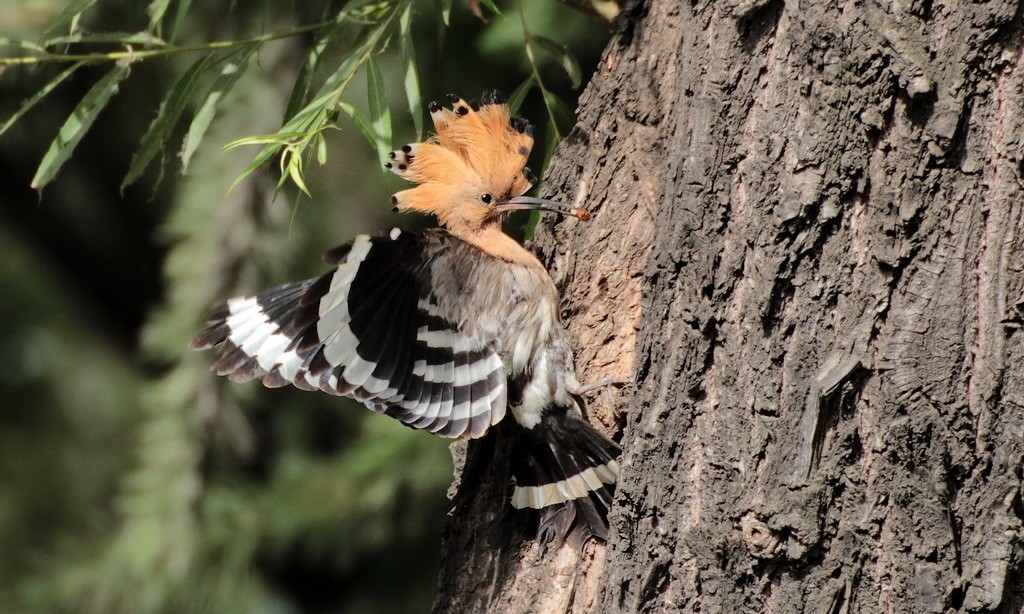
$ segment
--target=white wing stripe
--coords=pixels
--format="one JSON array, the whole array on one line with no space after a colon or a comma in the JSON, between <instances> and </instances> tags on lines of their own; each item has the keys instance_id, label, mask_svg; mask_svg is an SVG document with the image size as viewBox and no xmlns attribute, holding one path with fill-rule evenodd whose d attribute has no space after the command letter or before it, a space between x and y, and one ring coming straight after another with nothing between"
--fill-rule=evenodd
<instances>
[{"instance_id":1,"label":"white wing stripe","mask_svg":"<svg viewBox=\"0 0 1024 614\"><path fill-rule=\"evenodd\" d=\"M254 296L230 300L228 304L230 314L225 321L229 329L228 339L250 356L255 358L261 369L269 372L275 367L285 349L291 342L291 338L281 333L279 325L269 319Z\"/></svg>"},{"instance_id":2,"label":"white wing stripe","mask_svg":"<svg viewBox=\"0 0 1024 614\"><path fill-rule=\"evenodd\" d=\"M322 313L317 323L317 336L321 342L325 342L337 332L342 326L346 326L350 319L347 302L343 301L340 305L335 307L326 313Z\"/></svg>"},{"instance_id":3,"label":"white wing stripe","mask_svg":"<svg viewBox=\"0 0 1024 614\"><path fill-rule=\"evenodd\" d=\"M326 313L335 309L339 302L343 301L347 298L350 287L358 271L360 265L369 253L372 244L368 235L359 235L355 239L347 256L345 263L338 266L331 280L330 290L320 299L319 314L322 318Z\"/></svg>"},{"instance_id":4,"label":"white wing stripe","mask_svg":"<svg viewBox=\"0 0 1024 614\"><path fill-rule=\"evenodd\" d=\"M453 382L455 386L465 386L471 384L476 380L472 372L472 364L470 363L455 366L454 373L454 378Z\"/></svg>"},{"instance_id":5,"label":"white wing stripe","mask_svg":"<svg viewBox=\"0 0 1024 614\"><path fill-rule=\"evenodd\" d=\"M457 350L456 345L458 341L455 334L448 330L430 330L425 326L418 328L417 335L417 340L432 348L449 348L453 350Z\"/></svg>"},{"instance_id":6,"label":"white wing stripe","mask_svg":"<svg viewBox=\"0 0 1024 614\"><path fill-rule=\"evenodd\" d=\"M249 356L259 358L258 352L260 348L267 339L277 332L278 328L276 324L267 321L264 317L263 322L258 324L253 331L242 339L241 343L237 343Z\"/></svg>"},{"instance_id":7,"label":"white wing stripe","mask_svg":"<svg viewBox=\"0 0 1024 614\"><path fill-rule=\"evenodd\" d=\"M358 340L352 332L347 323L341 323L327 335L321 335L318 324L318 335L324 347L323 354L328 363L333 367L345 366L355 353Z\"/></svg>"},{"instance_id":8,"label":"white wing stripe","mask_svg":"<svg viewBox=\"0 0 1024 614\"><path fill-rule=\"evenodd\" d=\"M355 386L364 387L367 381L376 365L375 363L362 359L357 352L352 352L350 359L346 361L342 375L347 382Z\"/></svg>"},{"instance_id":9,"label":"white wing stripe","mask_svg":"<svg viewBox=\"0 0 1024 614\"><path fill-rule=\"evenodd\" d=\"M297 354L294 349L281 354L278 359L279 365L279 372L287 381L294 381L304 361L302 357Z\"/></svg>"},{"instance_id":10,"label":"white wing stripe","mask_svg":"<svg viewBox=\"0 0 1024 614\"><path fill-rule=\"evenodd\" d=\"M468 420L471 413L471 399L470 394L471 388L465 391L459 390L467 385L465 380L472 378L472 368L470 364L456 366L455 371L453 391L453 398L455 392L459 392L461 396L468 397L458 402L454 402L451 414L451 420L462 420L467 422L466 426L468 427Z\"/></svg>"},{"instance_id":11,"label":"white wing stripe","mask_svg":"<svg viewBox=\"0 0 1024 614\"><path fill-rule=\"evenodd\" d=\"M260 346L254 355L263 370L269 372L278 364L280 357L286 348L291 342L291 338L279 332L276 332L268 337Z\"/></svg>"}]
</instances>

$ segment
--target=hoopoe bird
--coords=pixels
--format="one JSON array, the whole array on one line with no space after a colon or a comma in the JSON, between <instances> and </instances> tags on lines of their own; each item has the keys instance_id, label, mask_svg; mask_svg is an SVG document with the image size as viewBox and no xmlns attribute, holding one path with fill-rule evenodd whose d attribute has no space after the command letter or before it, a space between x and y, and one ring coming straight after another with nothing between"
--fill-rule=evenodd
<instances>
[{"instance_id":1,"label":"hoopoe bird","mask_svg":"<svg viewBox=\"0 0 1024 614\"><path fill-rule=\"evenodd\" d=\"M580 408L584 389L576 377L569 336L560 320L558 291L539 259L502 231L501 222L509 211L528 209L553 212L589 220L589 213L548 200L523 196L534 182L526 163L533 144L533 127L522 118L512 117L498 92L488 92L473 104L449 94L451 109L430 102L429 109L436 133L426 142L409 144L391 153L386 167L402 178L419 185L392 195L394 211L434 214L442 227L417 234L395 228L382 237L357 236L351 243L329 251L324 258L336 268L321 277L280 286L257 295L233 298L211 313L208 327L191 342L194 349L224 348L212 370L239 383L259 378L267 387L291 386L354 398L372 410L396 418L407 426L451 438L480 438L510 413L517 426L511 506L540 511L537 539L542 549L568 541L580 548L590 536L607 540L607 515L618 474L619 447L584 420Z\"/></svg>"}]
</instances>

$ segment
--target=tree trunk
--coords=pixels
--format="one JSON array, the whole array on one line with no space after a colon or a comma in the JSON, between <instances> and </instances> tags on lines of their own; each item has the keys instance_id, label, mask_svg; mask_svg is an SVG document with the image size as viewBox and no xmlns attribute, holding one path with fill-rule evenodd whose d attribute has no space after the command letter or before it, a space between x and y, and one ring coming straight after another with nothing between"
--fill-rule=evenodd
<instances>
[{"instance_id":1,"label":"tree trunk","mask_svg":"<svg viewBox=\"0 0 1024 614\"><path fill-rule=\"evenodd\" d=\"M563 292L566 321L576 338L578 371L584 384L606 376L636 377L636 386L604 389L589 400L589 418L622 443L622 475L611 516L613 537L578 554L566 547L541 559L533 543L530 520L508 507L508 451L502 434L469 445L448 524L437 611L510 612L1020 612L1024 607L1024 468L1024 80L1022 5L1016 2L753 0L678 2L668 0L627 6L599 70L581 100L578 125L557 153L544 193L592 210L593 222L564 221L540 234L538 246Z\"/></svg>"}]
</instances>

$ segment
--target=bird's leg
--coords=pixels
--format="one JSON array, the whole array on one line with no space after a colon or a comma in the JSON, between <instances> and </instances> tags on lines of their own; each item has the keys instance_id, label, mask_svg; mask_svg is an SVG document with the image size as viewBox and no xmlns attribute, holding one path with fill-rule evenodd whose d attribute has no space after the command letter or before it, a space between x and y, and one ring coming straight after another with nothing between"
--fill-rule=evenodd
<instances>
[{"instance_id":1,"label":"bird's leg","mask_svg":"<svg viewBox=\"0 0 1024 614\"><path fill-rule=\"evenodd\" d=\"M582 395L589 393L597 389L610 385L631 385L636 383L632 378L621 378L607 377L578 388L577 390L573 391L573 394Z\"/></svg>"}]
</instances>

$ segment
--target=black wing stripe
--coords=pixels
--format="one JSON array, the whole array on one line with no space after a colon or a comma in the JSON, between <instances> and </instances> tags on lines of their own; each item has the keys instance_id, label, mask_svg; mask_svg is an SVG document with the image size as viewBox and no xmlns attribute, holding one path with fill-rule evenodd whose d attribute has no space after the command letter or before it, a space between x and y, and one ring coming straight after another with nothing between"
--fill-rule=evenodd
<instances>
[{"instance_id":1,"label":"black wing stripe","mask_svg":"<svg viewBox=\"0 0 1024 614\"><path fill-rule=\"evenodd\" d=\"M375 378L388 382L387 396L380 396L383 399L396 397L403 386L406 378L411 371L411 366L409 362L413 344L413 331L410 325L412 302L413 298L407 290L399 294L392 312L392 321L388 327L389 331L387 338L383 343L376 358L377 366L372 374Z\"/></svg>"},{"instance_id":2,"label":"black wing stripe","mask_svg":"<svg viewBox=\"0 0 1024 614\"><path fill-rule=\"evenodd\" d=\"M226 376L231 374L249 364L253 359L250 355L230 341L226 341L224 352L220 358L216 361L212 367L213 371L218 375Z\"/></svg>"},{"instance_id":3,"label":"black wing stripe","mask_svg":"<svg viewBox=\"0 0 1024 614\"><path fill-rule=\"evenodd\" d=\"M191 342L190 347L195 350L203 350L208 349L220 344L227 338L230 333L230 329L222 319L211 325L201 333Z\"/></svg>"},{"instance_id":4,"label":"black wing stripe","mask_svg":"<svg viewBox=\"0 0 1024 614\"><path fill-rule=\"evenodd\" d=\"M348 366L345 371L345 378L349 381L360 385L369 399L391 390L391 394L384 394L382 398L389 398L397 388L391 384L390 375L383 377L376 375L381 369L381 360L396 360L400 352L397 346L407 345L411 340L405 337L401 321L402 312L408 313L409 293L415 291L412 282L400 267L392 267L403 274L394 274L379 282L381 287L368 286L362 273L365 268L372 271L383 264L372 249L350 290L350 305L354 305L349 326L358 341L354 360L362 369L358 374L350 377ZM362 295L372 289L376 297L363 304ZM393 373L394 367L393 363L389 369ZM372 283L377 283L378 279L371 279Z\"/></svg>"},{"instance_id":5,"label":"black wing stripe","mask_svg":"<svg viewBox=\"0 0 1024 614\"><path fill-rule=\"evenodd\" d=\"M347 258L352 247L351 243L332 248L323 254L323 260L329 264L338 264L343 260Z\"/></svg>"},{"instance_id":6,"label":"black wing stripe","mask_svg":"<svg viewBox=\"0 0 1024 614\"><path fill-rule=\"evenodd\" d=\"M306 356L321 344L316 332L316 324L319 319L319 304L324 295L329 291L334 273L330 273L322 276L315 281L308 290L299 300L299 308L295 313L293 319L293 325L298 332L293 343L298 354L302 356Z\"/></svg>"}]
</instances>

